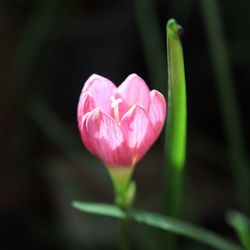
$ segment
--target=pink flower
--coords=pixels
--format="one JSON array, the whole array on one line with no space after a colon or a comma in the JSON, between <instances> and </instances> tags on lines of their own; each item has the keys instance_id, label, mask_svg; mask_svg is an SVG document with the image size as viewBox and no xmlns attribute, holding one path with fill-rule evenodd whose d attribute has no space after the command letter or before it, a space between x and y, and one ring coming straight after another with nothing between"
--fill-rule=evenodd
<instances>
[{"instance_id":1,"label":"pink flower","mask_svg":"<svg viewBox=\"0 0 250 250\"><path fill-rule=\"evenodd\" d=\"M79 100L77 113L78 121L78 125L82 140L87 149L102 160L107 166L118 168L122 168L133 167L145 154L158 137L163 127L166 114L166 104L164 96L159 92L155 90L150 91L147 85L140 77L135 74L130 74L118 88L109 80L93 73L85 83Z\"/></svg>"}]
</instances>

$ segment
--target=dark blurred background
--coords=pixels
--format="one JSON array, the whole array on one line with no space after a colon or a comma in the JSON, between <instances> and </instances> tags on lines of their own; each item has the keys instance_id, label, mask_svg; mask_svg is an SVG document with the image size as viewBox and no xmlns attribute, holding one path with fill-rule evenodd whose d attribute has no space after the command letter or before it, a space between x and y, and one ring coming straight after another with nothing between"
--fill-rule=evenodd
<instances>
[{"instance_id":1,"label":"dark blurred background","mask_svg":"<svg viewBox=\"0 0 250 250\"><path fill-rule=\"evenodd\" d=\"M1 116L0 131L0 249L6 250L23 249L116 249L118 236L116 220L83 214L71 208L71 200L80 200L112 203L113 199L111 182L102 164L85 150L81 143L77 128L76 111L78 100L84 82L93 72L102 75L119 84L131 73L138 73L153 88L159 89L167 96L167 74L165 40L165 26L168 19L174 17L184 28L182 39L184 49L188 100L188 147L185 192L182 211L183 218L235 239L234 234L224 221L224 213L231 208L235 208L247 214L249 206L248 166L250 116L249 109L250 85L250 0L211 1L214 5L205 0L171 0L109 0L105 1L65 0L0 0L0 112ZM164 174L163 149L164 135L138 165L134 177L138 186L136 207L161 212L162 206ZM159 242L160 232L141 225L133 224L133 249L164 249ZM183 249L211 249L197 243L182 239L179 246Z\"/></svg>"}]
</instances>

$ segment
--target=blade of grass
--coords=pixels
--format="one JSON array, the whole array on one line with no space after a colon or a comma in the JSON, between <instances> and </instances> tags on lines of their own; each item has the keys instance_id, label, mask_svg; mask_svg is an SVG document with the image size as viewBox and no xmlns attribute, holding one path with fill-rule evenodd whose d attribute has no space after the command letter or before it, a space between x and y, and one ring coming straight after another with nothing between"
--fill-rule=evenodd
<instances>
[{"instance_id":1,"label":"blade of grass","mask_svg":"<svg viewBox=\"0 0 250 250\"><path fill-rule=\"evenodd\" d=\"M39 55L46 40L62 19L63 15L69 11L71 6L75 1L61 0L63 1L55 0L45 0L43 1L34 1L34 2L31 14L23 28L22 33L18 42L16 51L12 66L10 77L6 85L4 98L2 100L6 105L4 112L8 113L11 109L20 110L23 105L19 105L24 102L30 92L31 81L33 85L35 84L31 80L38 62Z\"/></svg>"},{"instance_id":2,"label":"blade of grass","mask_svg":"<svg viewBox=\"0 0 250 250\"><path fill-rule=\"evenodd\" d=\"M186 93L186 87L184 67L184 63L182 47L179 36L181 28L174 19L168 21L166 30L167 34L167 48L168 70L168 103L167 120L165 144L166 161L165 166L166 171L165 180L166 191L165 192L165 211L167 215L178 217L180 214L180 210L182 197L183 181L183 176L185 164L186 150L186 118L187 114ZM167 240L167 249L175 249L176 241L172 235L168 235Z\"/></svg>"},{"instance_id":3,"label":"blade of grass","mask_svg":"<svg viewBox=\"0 0 250 250\"><path fill-rule=\"evenodd\" d=\"M241 247L228 240L209 231L174 218L168 217L153 213L145 211L132 209L127 211L125 211L118 207L114 205L103 204L97 203L91 203L75 201L72 204L73 207L83 212L101 215L108 216L121 219L124 218L128 218L147 225L187 237L194 240L201 242L217 249L224 250L244 250Z\"/></svg>"},{"instance_id":4,"label":"blade of grass","mask_svg":"<svg viewBox=\"0 0 250 250\"><path fill-rule=\"evenodd\" d=\"M249 193L249 178L248 161L245 147L243 137L239 114L240 114L235 94L233 77L231 70L230 59L228 53L225 39L223 33L222 23L219 11L217 0L202 0L200 3L201 8L204 19L207 36L209 44L212 64L216 80L217 91L218 91L222 115L227 138L229 155L231 162L232 172L232 176L234 179L235 190L239 205L246 213L250 211L250 200L247 198Z\"/></svg>"},{"instance_id":5,"label":"blade of grass","mask_svg":"<svg viewBox=\"0 0 250 250\"><path fill-rule=\"evenodd\" d=\"M164 87L167 77L164 69L165 67L164 46L163 39L161 36L161 32L157 14L156 9L156 1L150 0L135 0L134 3L135 5L136 15L139 31L141 37L141 41L146 61L148 72L149 70L150 77L154 87L164 93L165 88Z\"/></svg>"},{"instance_id":6,"label":"blade of grass","mask_svg":"<svg viewBox=\"0 0 250 250\"><path fill-rule=\"evenodd\" d=\"M39 1L33 5L33 10L26 24L23 29L22 34L19 41L16 54L13 63L12 75L10 76L7 90L8 96L6 96L6 99L14 99L23 98L25 92L26 92L28 83L31 78L38 56L45 39L51 30L51 26L55 23L56 19L56 13L58 12L56 8L56 0L47 0L43 1Z\"/></svg>"},{"instance_id":7,"label":"blade of grass","mask_svg":"<svg viewBox=\"0 0 250 250\"><path fill-rule=\"evenodd\" d=\"M242 244L245 248L245 249L250 250L250 220L244 215L237 211L229 211L226 215L226 219L228 223L229 224L234 228Z\"/></svg>"},{"instance_id":8,"label":"blade of grass","mask_svg":"<svg viewBox=\"0 0 250 250\"><path fill-rule=\"evenodd\" d=\"M34 93L32 99L28 103L28 110L30 115L34 122L44 133L53 144L69 159L75 164L79 166L88 166L88 169L83 173L88 176L87 179L92 180L96 180L97 177L99 183L103 183L103 187L107 186L106 180L105 171L101 168L96 168L100 162L87 153L85 153L82 145L76 131L72 131L55 113L48 103L43 97L38 94ZM104 172L101 174L97 174L97 169L101 169L99 170Z\"/></svg>"},{"instance_id":9,"label":"blade of grass","mask_svg":"<svg viewBox=\"0 0 250 250\"><path fill-rule=\"evenodd\" d=\"M67 155L73 152L81 153L83 148L76 130L76 131L71 130L57 115L43 96L35 93L34 93L28 104L28 111L34 122L39 126L52 142L60 148L63 153Z\"/></svg>"},{"instance_id":10,"label":"blade of grass","mask_svg":"<svg viewBox=\"0 0 250 250\"><path fill-rule=\"evenodd\" d=\"M6 0L2 0L1 2L0 0L0 16L1 18L5 17L8 13L8 8L11 3L11 2Z\"/></svg>"}]
</instances>

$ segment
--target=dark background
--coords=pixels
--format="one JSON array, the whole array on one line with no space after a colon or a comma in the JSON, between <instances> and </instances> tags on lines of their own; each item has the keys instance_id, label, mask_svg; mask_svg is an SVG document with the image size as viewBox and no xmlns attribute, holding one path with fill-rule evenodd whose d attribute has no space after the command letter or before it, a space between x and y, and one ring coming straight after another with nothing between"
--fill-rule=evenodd
<instances>
[{"instance_id":1,"label":"dark background","mask_svg":"<svg viewBox=\"0 0 250 250\"><path fill-rule=\"evenodd\" d=\"M182 36L185 59L188 105L188 147L185 191L182 212L184 218L232 238L237 239L224 220L225 212L233 207L247 213L241 203L238 191L241 185L241 178L235 184L235 176L245 176L244 184L248 178L230 157L242 144L232 146L226 127L238 118L229 112L229 119L225 118L222 107L223 99L219 93L225 94L229 99L223 107L236 107L225 85L232 83L233 91L237 104L236 113L240 118L241 126L235 131L236 139L242 136L245 155L249 155L249 146L250 48L250 2L246 0L215 1L218 7L226 55L226 61L231 77L224 79L223 91L219 92L220 76L226 73L216 70L216 63L221 65L220 61L216 61L212 51L213 47L208 30L207 14L212 21L216 13L204 7L206 1L120 0L95 1L63 0L0 0L0 165L0 249L6 250L25 249L116 249L118 235L116 220L82 214L72 209L70 204L72 200L80 199L85 201L112 202L113 197L111 183L103 165L87 152L81 144L76 121L76 111L78 100L84 81L93 73L103 75L119 85L130 73L136 73L146 80L150 88L158 88L167 96L167 74L165 40L165 25L168 19L173 17L183 26L184 32ZM139 163L134 176L138 186L136 207L161 212L162 208L164 161L163 163L163 134L144 159ZM133 249L161 249L160 232L140 225L133 224ZM179 244L184 249L211 249L197 243L182 239ZM217 55L223 56L221 45L215 42ZM247 204L250 197L244 196Z\"/></svg>"}]
</instances>

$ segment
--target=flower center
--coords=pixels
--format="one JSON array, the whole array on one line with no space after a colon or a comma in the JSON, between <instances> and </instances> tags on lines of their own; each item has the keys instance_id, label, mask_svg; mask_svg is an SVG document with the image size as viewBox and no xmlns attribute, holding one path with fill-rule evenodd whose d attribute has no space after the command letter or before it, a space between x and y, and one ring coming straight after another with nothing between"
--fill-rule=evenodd
<instances>
[{"instance_id":1,"label":"flower center","mask_svg":"<svg viewBox=\"0 0 250 250\"><path fill-rule=\"evenodd\" d=\"M120 117L119 116L119 104L123 102L124 101L120 98L117 98L117 99L113 96L111 96L111 103L112 101L111 106L111 108L115 109L114 110L114 116L116 121L119 122Z\"/></svg>"}]
</instances>

